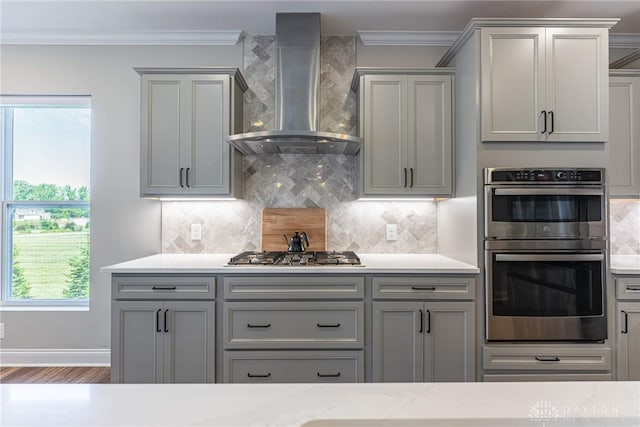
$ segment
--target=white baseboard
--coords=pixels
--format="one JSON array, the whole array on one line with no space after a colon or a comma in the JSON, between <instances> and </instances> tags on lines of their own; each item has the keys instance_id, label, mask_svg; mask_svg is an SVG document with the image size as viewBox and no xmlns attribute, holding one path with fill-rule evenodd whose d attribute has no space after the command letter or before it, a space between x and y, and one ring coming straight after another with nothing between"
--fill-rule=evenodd
<instances>
[{"instance_id":1,"label":"white baseboard","mask_svg":"<svg viewBox=\"0 0 640 427\"><path fill-rule=\"evenodd\" d=\"M110 349L0 349L0 366L6 367L13 366L28 366L32 367L45 366L110 366Z\"/></svg>"}]
</instances>

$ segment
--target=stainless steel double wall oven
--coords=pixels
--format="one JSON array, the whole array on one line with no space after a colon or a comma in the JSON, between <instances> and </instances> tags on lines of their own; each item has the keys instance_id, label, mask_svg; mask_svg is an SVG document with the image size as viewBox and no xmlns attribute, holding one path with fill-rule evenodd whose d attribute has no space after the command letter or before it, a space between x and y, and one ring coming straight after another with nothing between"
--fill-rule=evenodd
<instances>
[{"instance_id":1,"label":"stainless steel double wall oven","mask_svg":"<svg viewBox=\"0 0 640 427\"><path fill-rule=\"evenodd\" d=\"M605 301L606 279L607 217L604 169L531 169L491 168L484 171L485 205L485 248L487 339L491 341L601 341L607 337L606 306Z\"/></svg>"}]
</instances>

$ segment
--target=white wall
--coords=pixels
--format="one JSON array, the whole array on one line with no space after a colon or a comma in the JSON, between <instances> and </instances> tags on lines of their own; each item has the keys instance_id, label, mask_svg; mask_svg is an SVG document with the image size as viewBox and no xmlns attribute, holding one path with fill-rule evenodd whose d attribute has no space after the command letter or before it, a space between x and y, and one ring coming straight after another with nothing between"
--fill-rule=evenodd
<instances>
[{"instance_id":1,"label":"white wall","mask_svg":"<svg viewBox=\"0 0 640 427\"><path fill-rule=\"evenodd\" d=\"M105 353L110 347L110 279L108 274L99 272L100 267L161 251L161 202L139 199L139 77L132 67L169 66L242 66L242 46L225 47L89 46L21 46L1 45L0 50L0 92L4 94L87 94L92 96L91 202L91 302L89 311L0 311L1 320L5 325L5 339L0 342L1 363L10 363L7 354L30 355L30 350L59 349L102 349Z\"/></svg>"},{"instance_id":2,"label":"white wall","mask_svg":"<svg viewBox=\"0 0 640 427\"><path fill-rule=\"evenodd\" d=\"M434 67L448 49L444 47L399 46L369 46L363 45L361 41L357 38L356 55L356 63L358 67L415 67L430 68Z\"/></svg>"}]
</instances>

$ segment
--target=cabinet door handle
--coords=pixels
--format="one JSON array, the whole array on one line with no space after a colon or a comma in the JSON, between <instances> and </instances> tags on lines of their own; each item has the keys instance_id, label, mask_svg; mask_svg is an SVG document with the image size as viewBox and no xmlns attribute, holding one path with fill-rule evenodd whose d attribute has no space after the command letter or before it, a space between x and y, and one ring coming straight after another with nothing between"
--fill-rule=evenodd
<instances>
[{"instance_id":1,"label":"cabinet door handle","mask_svg":"<svg viewBox=\"0 0 640 427\"><path fill-rule=\"evenodd\" d=\"M435 291L437 287L433 286L411 286L412 291L413 290L420 291Z\"/></svg>"},{"instance_id":2,"label":"cabinet door handle","mask_svg":"<svg viewBox=\"0 0 640 427\"><path fill-rule=\"evenodd\" d=\"M543 134L547 132L547 113L546 111L542 111L541 114L543 117L543 129L541 133Z\"/></svg>"},{"instance_id":3,"label":"cabinet door handle","mask_svg":"<svg viewBox=\"0 0 640 427\"><path fill-rule=\"evenodd\" d=\"M560 360L560 358L556 356L552 357L541 357L537 356L536 355L535 360L542 362L559 362Z\"/></svg>"},{"instance_id":4,"label":"cabinet door handle","mask_svg":"<svg viewBox=\"0 0 640 427\"><path fill-rule=\"evenodd\" d=\"M163 310L159 309L158 309L156 313L156 332L158 332L159 333L163 331L160 328L160 322L159 318L160 312Z\"/></svg>"},{"instance_id":5,"label":"cabinet door handle","mask_svg":"<svg viewBox=\"0 0 640 427\"><path fill-rule=\"evenodd\" d=\"M628 314L626 311L622 310L621 310L621 312L623 316L623 321L621 333L627 334L628 332Z\"/></svg>"},{"instance_id":6,"label":"cabinet door handle","mask_svg":"<svg viewBox=\"0 0 640 427\"><path fill-rule=\"evenodd\" d=\"M340 327L340 323L329 323L325 324L317 323L317 327L322 328L336 328Z\"/></svg>"},{"instance_id":7,"label":"cabinet door handle","mask_svg":"<svg viewBox=\"0 0 640 427\"><path fill-rule=\"evenodd\" d=\"M246 327L251 328L268 328L272 325L270 323L264 324L250 324L250 323L246 325L248 326Z\"/></svg>"},{"instance_id":8,"label":"cabinet door handle","mask_svg":"<svg viewBox=\"0 0 640 427\"><path fill-rule=\"evenodd\" d=\"M267 378L271 376L271 374L270 372L266 374L255 374L249 373L246 375L250 378Z\"/></svg>"},{"instance_id":9,"label":"cabinet door handle","mask_svg":"<svg viewBox=\"0 0 640 427\"><path fill-rule=\"evenodd\" d=\"M317 373L317 377L321 378L334 377L340 377L341 375L341 373L339 372L335 373L325 374L318 372Z\"/></svg>"},{"instance_id":10,"label":"cabinet door handle","mask_svg":"<svg viewBox=\"0 0 640 427\"><path fill-rule=\"evenodd\" d=\"M426 333L430 333L431 331L431 315L430 310L426 310L427 316L427 328Z\"/></svg>"},{"instance_id":11,"label":"cabinet door handle","mask_svg":"<svg viewBox=\"0 0 640 427\"><path fill-rule=\"evenodd\" d=\"M180 168L179 173L179 183L180 187L184 188L183 177L184 168Z\"/></svg>"},{"instance_id":12,"label":"cabinet door handle","mask_svg":"<svg viewBox=\"0 0 640 427\"><path fill-rule=\"evenodd\" d=\"M169 311L169 309L166 309L164 313L164 333L169 332L168 328L167 315Z\"/></svg>"},{"instance_id":13,"label":"cabinet door handle","mask_svg":"<svg viewBox=\"0 0 640 427\"><path fill-rule=\"evenodd\" d=\"M153 285L152 290L175 290L178 288L175 286L154 286Z\"/></svg>"},{"instance_id":14,"label":"cabinet door handle","mask_svg":"<svg viewBox=\"0 0 640 427\"><path fill-rule=\"evenodd\" d=\"M408 181L407 178L407 168L404 168L404 188L408 187L407 186Z\"/></svg>"},{"instance_id":15,"label":"cabinet door handle","mask_svg":"<svg viewBox=\"0 0 640 427\"><path fill-rule=\"evenodd\" d=\"M186 168L186 187L189 188L190 186L190 180L189 178L190 168Z\"/></svg>"},{"instance_id":16,"label":"cabinet door handle","mask_svg":"<svg viewBox=\"0 0 640 427\"><path fill-rule=\"evenodd\" d=\"M413 188L414 186L414 169L412 168L410 168L410 188Z\"/></svg>"},{"instance_id":17,"label":"cabinet door handle","mask_svg":"<svg viewBox=\"0 0 640 427\"><path fill-rule=\"evenodd\" d=\"M424 333L423 332L424 314L422 309L419 310L420 318L419 324L420 322L419 331L417 332L422 333Z\"/></svg>"},{"instance_id":18,"label":"cabinet door handle","mask_svg":"<svg viewBox=\"0 0 640 427\"><path fill-rule=\"evenodd\" d=\"M549 111L549 114L551 122L551 128L548 133L548 134L552 134L554 131L554 113L553 111Z\"/></svg>"}]
</instances>

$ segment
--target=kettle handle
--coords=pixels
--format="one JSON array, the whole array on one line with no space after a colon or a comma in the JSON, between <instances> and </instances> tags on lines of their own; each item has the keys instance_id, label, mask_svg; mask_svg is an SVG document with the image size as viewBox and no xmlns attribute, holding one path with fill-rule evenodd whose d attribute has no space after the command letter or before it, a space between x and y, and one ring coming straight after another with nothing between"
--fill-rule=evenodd
<instances>
[{"instance_id":1,"label":"kettle handle","mask_svg":"<svg viewBox=\"0 0 640 427\"><path fill-rule=\"evenodd\" d=\"M307 248L309 245L309 240L307 235L306 232L302 231L301 233L300 231L300 236L303 237Z\"/></svg>"}]
</instances>

